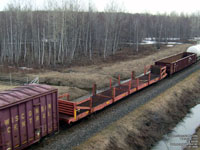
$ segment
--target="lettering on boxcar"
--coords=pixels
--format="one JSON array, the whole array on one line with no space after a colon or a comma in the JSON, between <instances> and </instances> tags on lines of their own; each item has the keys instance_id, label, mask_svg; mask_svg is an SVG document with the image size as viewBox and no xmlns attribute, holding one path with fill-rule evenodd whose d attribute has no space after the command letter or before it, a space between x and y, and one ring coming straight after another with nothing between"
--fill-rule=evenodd
<instances>
[{"instance_id":1,"label":"lettering on boxcar","mask_svg":"<svg viewBox=\"0 0 200 150\"><path fill-rule=\"evenodd\" d=\"M39 116L36 116L36 121L39 121Z\"/></svg>"},{"instance_id":2,"label":"lettering on boxcar","mask_svg":"<svg viewBox=\"0 0 200 150\"><path fill-rule=\"evenodd\" d=\"M32 115L32 111L30 109L29 113L29 117L33 116Z\"/></svg>"},{"instance_id":3,"label":"lettering on boxcar","mask_svg":"<svg viewBox=\"0 0 200 150\"><path fill-rule=\"evenodd\" d=\"M21 127L25 127L26 123L25 121L22 121L21 125L23 126Z\"/></svg>"},{"instance_id":4,"label":"lettering on boxcar","mask_svg":"<svg viewBox=\"0 0 200 150\"><path fill-rule=\"evenodd\" d=\"M4 120L5 127L6 125L7 127L10 123L10 120L8 119Z\"/></svg>"},{"instance_id":5,"label":"lettering on boxcar","mask_svg":"<svg viewBox=\"0 0 200 150\"><path fill-rule=\"evenodd\" d=\"M15 121L18 122L19 120L19 116L17 114L15 117Z\"/></svg>"},{"instance_id":6,"label":"lettering on boxcar","mask_svg":"<svg viewBox=\"0 0 200 150\"><path fill-rule=\"evenodd\" d=\"M14 124L14 130L18 130L18 124Z\"/></svg>"},{"instance_id":7,"label":"lettering on boxcar","mask_svg":"<svg viewBox=\"0 0 200 150\"><path fill-rule=\"evenodd\" d=\"M32 118L29 118L29 121L31 125L32 123Z\"/></svg>"},{"instance_id":8,"label":"lettering on boxcar","mask_svg":"<svg viewBox=\"0 0 200 150\"><path fill-rule=\"evenodd\" d=\"M23 112L21 115L21 119L24 120L25 118L25 114Z\"/></svg>"},{"instance_id":9,"label":"lettering on boxcar","mask_svg":"<svg viewBox=\"0 0 200 150\"><path fill-rule=\"evenodd\" d=\"M41 112L44 112L44 106L41 106Z\"/></svg>"},{"instance_id":10,"label":"lettering on boxcar","mask_svg":"<svg viewBox=\"0 0 200 150\"><path fill-rule=\"evenodd\" d=\"M43 120L44 119L46 118L46 114L44 112L42 116L43 116Z\"/></svg>"},{"instance_id":11,"label":"lettering on boxcar","mask_svg":"<svg viewBox=\"0 0 200 150\"><path fill-rule=\"evenodd\" d=\"M51 109L51 104L48 104L48 108Z\"/></svg>"},{"instance_id":12,"label":"lettering on boxcar","mask_svg":"<svg viewBox=\"0 0 200 150\"><path fill-rule=\"evenodd\" d=\"M35 113L38 114L39 112L39 108L35 108Z\"/></svg>"},{"instance_id":13,"label":"lettering on boxcar","mask_svg":"<svg viewBox=\"0 0 200 150\"><path fill-rule=\"evenodd\" d=\"M9 135L11 131L11 127L9 125L7 128L7 132Z\"/></svg>"}]
</instances>

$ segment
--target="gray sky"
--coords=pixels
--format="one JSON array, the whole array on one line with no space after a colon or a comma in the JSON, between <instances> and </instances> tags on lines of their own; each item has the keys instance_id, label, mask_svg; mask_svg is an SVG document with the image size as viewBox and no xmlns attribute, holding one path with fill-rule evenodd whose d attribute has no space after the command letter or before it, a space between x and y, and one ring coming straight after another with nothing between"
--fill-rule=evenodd
<instances>
[{"instance_id":1,"label":"gray sky","mask_svg":"<svg viewBox=\"0 0 200 150\"><path fill-rule=\"evenodd\" d=\"M182 12L187 13L200 12L200 0L116 0L113 2L116 2L121 8L127 12L137 13L144 12L157 13L157 12L161 13L165 13L165 12L169 13L173 11L177 12L178 13ZM91 0L95 6L99 11L103 11L106 6L110 1L111 0ZM19 1L30 1L34 3L36 7L43 8L47 0L14 0L14 1L18 2ZM10 0L4 0L0 0L0 10L2 10L7 4ZM82 3L83 7L86 7L88 3L87 0L78 0ZM59 2L65 1L63 0L56 0Z\"/></svg>"}]
</instances>

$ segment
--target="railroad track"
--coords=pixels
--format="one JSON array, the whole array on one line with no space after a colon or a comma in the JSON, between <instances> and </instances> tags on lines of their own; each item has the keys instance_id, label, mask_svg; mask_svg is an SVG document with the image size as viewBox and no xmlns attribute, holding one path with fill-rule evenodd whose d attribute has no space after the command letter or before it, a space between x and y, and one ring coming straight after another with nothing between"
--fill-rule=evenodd
<instances>
[{"instance_id":1,"label":"railroad track","mask_svg":"<svg viewBox=\"0 0 200 150\"><path fill-rule=\"evenodd\" d=\"M71 149L75 146L76 146L85 141L96 133L101 131L102 130L113 122L123 117L140 106L151 100L155 97L184 79L189 75L198 70L200 70L200 62L199 62L195 64L182 71L175 74L171 77L167 78L140 91L134 94L127 97L120 101L89 117L79 121L72 126L70 127L61 127L60 132L60 133L53 136L48 137L39 143L32 146L28 148L29 150L33 149L46 150L62 150Z\"/></svg>"}]
</instances>

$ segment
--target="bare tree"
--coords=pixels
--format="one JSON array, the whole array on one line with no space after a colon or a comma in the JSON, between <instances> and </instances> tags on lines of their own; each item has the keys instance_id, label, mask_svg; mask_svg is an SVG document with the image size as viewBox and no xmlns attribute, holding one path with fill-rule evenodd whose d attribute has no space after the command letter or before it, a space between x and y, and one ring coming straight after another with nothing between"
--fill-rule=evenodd
<instances>
[{"instance_id":1,"label":"bare tree","mask_svg":"<svg viewBox=\"0 0 200 150\"><path fill-rule=\"evenodd\" d=\"M91 0L89 0L87 10L82 10L80 0L67 0L60 3L56 0L47 0L44 10L40 10L36 8L31 0L25 1L21 0L17 1L15 0L10 2L4 11L0 12L0 64L35 66L41 67L44 66L49 66L64 65L82 57L91 60L95 59L97 55L105 59L110 55L115 55L123 44L130 43L128 44L134 43L134 48L139 53L139 44L144 38L148 37L156 39L159 44L162 40L167 42L169 38L177 38L185 41L190 38L200 36L200 16L198 12L190 15L182 14L177 14L173 12L169 15L165 14L160 14L154 15L146 13L147 14L135 14L125 13L115 1L109 2L104 12L99 12L95 10L95 7Z\"/></svg>"}]
</instances>

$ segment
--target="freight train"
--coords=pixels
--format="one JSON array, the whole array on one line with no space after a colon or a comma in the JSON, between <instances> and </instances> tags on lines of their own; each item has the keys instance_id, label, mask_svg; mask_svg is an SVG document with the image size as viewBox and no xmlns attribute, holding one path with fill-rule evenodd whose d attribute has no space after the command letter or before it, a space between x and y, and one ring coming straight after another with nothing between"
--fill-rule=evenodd
<instances>
[{"instance_id":1,"label":"freight train","mask_svg":"<svg viewBox=\"0 0 200 150\"><path fill-rule=\"evenodd\" d=\"M33 84L24 86L0 92L0 150L16 150L23 149L37 142L42 138L48 135L59 131L59 121L65 121L67 125L79 120L116 102L131 94L132 94L161 80L197 62L197 53L184 52L156 61L154 65L145 67L144 73L138 77L135 77L133 72L130 79L123 82L120 81L120 75L119 77L117 85L112 85L112 80L110 80L110 87L103 91L97 92L95 83L94 85L92 94L85 98L81 98L74 100L69 100L69 94L65 94L58 96L58 90L47 85Z\"/></svg>"}]
</instances>

